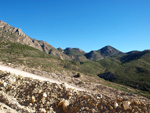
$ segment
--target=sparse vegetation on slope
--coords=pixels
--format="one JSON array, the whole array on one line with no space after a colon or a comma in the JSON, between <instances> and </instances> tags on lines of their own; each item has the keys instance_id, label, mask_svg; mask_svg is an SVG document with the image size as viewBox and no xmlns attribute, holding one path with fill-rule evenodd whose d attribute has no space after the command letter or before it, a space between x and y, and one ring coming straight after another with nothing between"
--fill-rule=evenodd
<instances>
[{"instance_id":1,"label":"sparse vegetation on slope","mask_svg":"<svg viewBox=\"0 0 150 113\"><path fill-rule=\"evenodd\" d=\"M1 52L0 59L1 61L24 65L33 68L31 67L37 68L41 70L57 73L62 73L65 71L75 72L79 72L87 75L96 76L99 74L99 76L106 79L107 80L121 84L123 84L134 88L142 90L147 92L147 96L149 95L150 79L149 74L150 76L150 65L149 63L150 59L149 55L149 51L145 52L138 59L135 59L127 62L122 62L122 59L126 57L124 56L118 57L106 58L97 62L93 61L80 62L78 61L71 61L61 60L57 58L55 58L36 49L26 45L18 44L20 43L5 42L1 42L0 45L0 54Z\"/></svg>"},{"instance_id":2,"label":"sparse vegetation on slope","mask_svg":"<svg viewBox=\"0 0 150 113\"><path fill-rule=\"evenodd\" d=\"M47 54L29 46L20 44L19 43L5 42L1 42L0 45L0 54L1 52L0 59L1 61L13 63L19 64L26 65L30 67L34 67L38 68L38 67L42 69L42 70L56 72L60 72L64 70L68 70L75 71L83 73L90 75L94 75L96 72L97 74L101 71L103 71L103 67L98 63L91 61L83 62L71 61L63 60L50 56L52 55Z\"/></svg>"},{"instance_id":3,"label":"sparse vegetation on slope","mask_svg":"<svg viewBox=\"0 0 150 113\"><path fill-rule=\"evenodd\" d=\"M145 91L150 93L150 51L146 50L148 51L138 52L137 52L125 55L118 59L118 60L114 61L113 62L113 66L111 60L113 59L109 58L99 62L108 69L104 72L106 73L100 74L99 75L99 76L107 80L121 84L122 84L138 89ZM107 62L106 61L106 60L110 62L109 63ZM122 60L119 61L119 59L120 59Z\"/></svg>"}]
</instances>

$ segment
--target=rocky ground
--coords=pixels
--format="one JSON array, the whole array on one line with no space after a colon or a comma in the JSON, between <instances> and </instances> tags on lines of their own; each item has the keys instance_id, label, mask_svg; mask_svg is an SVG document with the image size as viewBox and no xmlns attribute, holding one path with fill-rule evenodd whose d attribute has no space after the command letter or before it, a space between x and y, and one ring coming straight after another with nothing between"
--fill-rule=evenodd
<instances>
[{"instance_id":1,"label":"rocky ground","mask_svg":"<svg viewBox=\"0 0 150 113\"><path fill-rule=\"evenodd\" d=\"M42 113L95 113L104 113L102 112L109 113L121 113L125 112L132 113L130 112L136 113L134 112L141 113L148 113L150 110L150 102L147 98L141 97L138 96L133 94L120 91L105 87L104 86L96 85L95 89L99 89L101 90L95 92L89 91L78 91L70 88L66 88L65 84L60 84L52 83L45 81L36 80L31 78L21 77L23 76L17 76L10 73L0 71L0 112L13 113L17 112L22 113L37 113L35 112ZM107 93L104 92L109 92L109 96ZM86 83L84 83L85 85L86 87Z\"/></svg>"}]
</instances>

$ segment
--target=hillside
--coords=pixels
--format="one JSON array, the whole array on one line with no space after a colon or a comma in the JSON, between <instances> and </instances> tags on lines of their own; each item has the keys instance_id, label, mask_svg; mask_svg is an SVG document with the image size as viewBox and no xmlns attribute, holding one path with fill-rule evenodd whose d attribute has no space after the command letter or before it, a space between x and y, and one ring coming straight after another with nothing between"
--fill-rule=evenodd
<instances>
[{"instance_id":1,"label":"hillside","mask_svg":"<svg viewBox=\"0 0 150 113\"><path fill-rule=\"evenodd\" d=\"M12 63L26 65L30 67L37 67L43 70L47 71L51 71L59 73L64 73L64 70L70 73L78 73L78 72L92 76L96 76L99 75L99 76L108 80L126 85L145 91L149 91L149 67L150 69L149 62L150 62L149 57L149 51L145 51L141 52L137 51L132 51L125 54L114 48L110 46L106 46L96 51L92 51L88 53L86 53L82 50L78 48L67 48L64 50L60 48L56 49L47 43L43 41L38 41L29 37L29 36L25 35L21 30L11 26L6 23L2 21L0 21L0 41L1 39L0 47L1 57L0 55L0 60L6 62L10 62ZM73 61L69 61L67 60L72 60ZM61 59L56 59L59 58Z\"/></svg>"},{"instance_id":2,"label":"hillside","mask_svg":"<svg viewBox=\"0 0 150 113\"><path fill-rule=\"evenodd\" d=\"M146 51L138 52L131 52L124 55L116 60L116 58L112 63L110 58L106 59L104 60L106 61L101 61L102 64L103 62L103 66L108 67L106 71L105 69L105 73L99 74L99 76L106 79L107 80L118 83L122 84L127 85L134 88L149 92L150 90L150 56L150 50L144 50ZM104 64L105 62L105 66ZM110 65L112 66L109 66Z\"/></svg>"},{"instance_id":3,"label":"hillside","mask_svg":"<svg viewBox=\"0 0 150 113\"><path fill-rule=\"evenodd\" d=\"M147 111L149 108L149 99L144 98L150 98L150 50L140 51L131 51L127 53L124 53L110 46L106 46L98 50L92 51L87 53L82 50L78 48L68 48L64 49L64 50L60 48L56 49L49 44L43 41L39 41L31 38L25 34L19 29L13 27L2 21L0 21L0 62L8 65L13 67L13 68L17 67L25 71L44 77L51 77L57 79L55 80L63 81L92 91L92 93L86 92L77 92L86 95L90 95L91 103L98 103L91 106L86 106L89 112L92 112L91 109L106 111L107 109L115 111L126 111L130 112L132 107L135 109L131 112L144 110ZM4 92L0 92L0 96L5 98L4 100L10 100L9 96L12 96L11 92L20 94L22 93L18 93L20 89L9 92L9 88L5 88L2 82L1 84L2 90ZM61 90L66 88L62 85L59 91L64 94L64 95L60 95L58 91L54 92L59 95L59 100L52 98L55 101L51 105L54 111L59 112L54 104L58 104L59 103L68 90ZM69 107L67 107L68 112L71 112L71 108L72 109L78 112L80 109L73 108L73 104L78 101L82 103L79 99L75 100L75 98L85 98L80 95L77 96L73 91L72 93L74 96L68 101L71 103ZM21 103L21 105L30 107L35 109L39 111L39 105L35 105L41 100L37 100L37 103L30 106L26 97L22 97L29 105L25 105L21 100L20 96L16 96L17 102L19 107ZM14 75L18 79L23 79L27 82L34 81L29 85L38 84L43 84L46 82L36 81L26 78L18 78ZM9 73L6 74L2 72L0 81L4 82L10 82L2 75L7 75L10 77ZM95 101L100 91L104 96L104 100ZM126 110L123 105L123 101L130 101L130 107ZM11 105L0 100L0 106L8 105L7 108L12 109ZM54 84L46 83L53 87L59 87L58 84ZM119 105L117 109L114 107L114 103L117 101ZM102 104L103 106L99 108L93 108L98 104ZM117 96L123 97L124 100L118 101ZM143 98L147 103L147 108L144 108L145 105L142 100ZM139 106L134 100L136 99L141 102ZM40 88L44 88L43 90L46 92L45 86L40 86ZM24 86L17 85L13 87L23 87ZM25 86L23 91L29 90ZM139 95L146 96L144 97L140 97L138 98ZM45 110L47 105L43 104ZM28 111L26 107L25 107L24 111ZM79 72L80 76L76 76ZM105 101L108 101L107 106ZM38 91L40 89L34 88ZM67 100L68 96L64 99ZM2 105L1 101L5 104ZM122 90L125 91L127 92L122 92ZM59 108L63 111L64 109ZM138 95L133 95L137 93ZM77 105L77 107L82 108ZM16 109L21 109L20 107ZM88 103L88 101L85 102Z\"/></svg>"},{"instance_id":4,"label":"hillside","mask_svg":"<svg viewBox=\"0 0 150 113\"><path fill-rule=\"evenodd\" d=\"M91 52L85 54L86 58L90 60L97 61L101 60L105 58L110 57L121 54L124 54L122 52L118 50L113 47L109 46L106 46L100 49L95 51L91 51Z\"/></svg>"},{"instance_id":5,"label":"hillside","mask_svg":"<svg viewBox=\"0 0 150 113\"><path fill-rule=\"evenodd\" d=\"M89 76L96 77L99 73L100 77L101 77L111 81L114 82L122 84L138 89L148 92L149 90L149 68L150 66L148 62L149 62L149 51L140 52L140 54L145 54L138 58L140 58L141 59L134 58L134 61L132 58L132 61L123 63L125 60L122 59L127 59L130 55L126 54L120 57L115 58L106 58L97 62L91 61L82 62L72 61L64 61L48 55L38 50L33 48L26 45L22 45L18 43L14 43L8 42L10 43L6 43L2 42L4 43L0 43L0 53L1 53L0 57L0 61L7 62L19 65L24 65L31 68L36 68L45 71L57 73L61 74L65 74L67 76L74 75L79 72L83 74L86 74L87 78ZM149 93L145 95L149 96ZM141 81L142 78L142 83Z\"/></svg>"},{"instance_id":6,"label":"hillside","mask_svg":"<svg viewBox=\"0 0 150 113\"><path fill-rule=\"evenodd\" d=\"M56 49L46 42L42 41L39 41L28 36L24 33L22 31L19 27L19 29L11 26L8 24L2 21L0 21L0 41L2 42L6 42L8 41L16 43L16 42L21 43L21 44L30 46L46 53L59 58L62 59L70 60L70 57L60 52Z\"/></svg>"},{"instance_id":7,"label":"hillside","mask_svg":"<svg viewBox=\"0 0 150 113\"><path fill-rule=\"evenodd\" d=\"M62 60L51 56L39 50L29 46L20 44L20 43L5 42L1 42L0 45L0 53L1 53L0 57L0 61L7 62L15 64L20 64L25 65L32 68L33 67L38 68L43 70L48 71L59 73L63 73L66 70L71 71L72 74L72 71L76 73L77 72L86 73L84 74L92 75L97 73L97 75L100 70L103 70L103 67L98 63L91 61L83 62L83 63L75 61Z\"/></svg>"}]
</instances>

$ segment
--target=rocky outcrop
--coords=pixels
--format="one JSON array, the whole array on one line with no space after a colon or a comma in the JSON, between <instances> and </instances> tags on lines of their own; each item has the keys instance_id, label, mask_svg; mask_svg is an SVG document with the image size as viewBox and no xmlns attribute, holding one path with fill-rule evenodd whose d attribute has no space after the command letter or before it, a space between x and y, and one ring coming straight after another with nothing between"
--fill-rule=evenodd
<instances>
[{"instance_id":1,"label":"rocky outcrop","mask_svg":"<svg viewBox=\"0 0 150 113\"><path fill-rule=\"evenodd\" d=\"M66 60L70 60L70 57L64 54L56 49L52 46L46 42L42 41L39 41L35 39L33 39L28 36L24 33L22 31L20 28L18 29L9 25L6 23L2 21L0 21L0 38L1 36L0 40L2 41L6 41L17 42L22 44L27 45L40 50L41 51L42 51L55 57L62 58L60 59ZM49 51L54 51L52 52Z\"/></svg>"}]
</instances>

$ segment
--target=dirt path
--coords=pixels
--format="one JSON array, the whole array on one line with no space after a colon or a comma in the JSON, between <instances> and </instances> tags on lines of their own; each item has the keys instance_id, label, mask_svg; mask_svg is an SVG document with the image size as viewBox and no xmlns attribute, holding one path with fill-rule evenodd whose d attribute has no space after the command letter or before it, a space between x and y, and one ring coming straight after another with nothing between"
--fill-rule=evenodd
<instances>
[{"instance_id":1,"label":"dirt path","mask_svg":"<svg viewBox=\"0 0 150 113\"><path fill-rule=\"evenodd\" d=\"M29 78L37 79L43 81L48 81L52 83L62 84L63 83L65 84L66 88L70 88L80 91L84 91L86 90L81 88L75 87L73 86L63 82L61 82L56 80L43 77L30 73L16 69L6 66L0 65L0 70L12 73L16 75L20 75L24 77L31 77Z\"/></svg>"}]
</instances>

